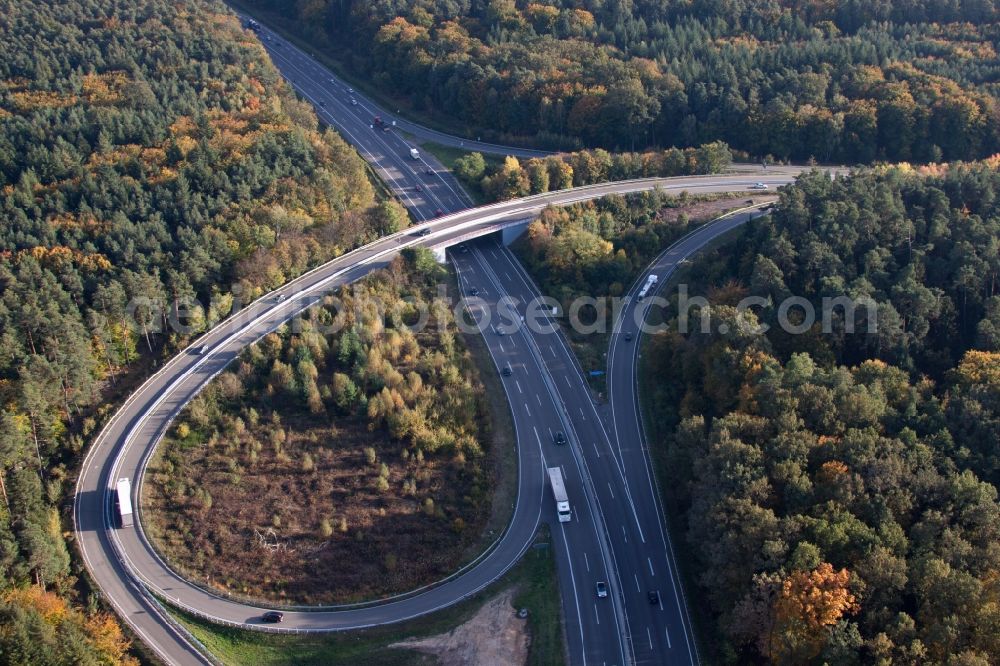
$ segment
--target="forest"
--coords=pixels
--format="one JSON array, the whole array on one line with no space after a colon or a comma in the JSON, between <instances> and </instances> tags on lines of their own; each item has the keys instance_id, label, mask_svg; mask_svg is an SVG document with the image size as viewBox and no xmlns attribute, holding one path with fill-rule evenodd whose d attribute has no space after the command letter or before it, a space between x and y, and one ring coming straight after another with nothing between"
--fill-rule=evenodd
<instances>
[{"instance_id":1,"label":"forest","mask_svg":"<svg viewBox=\"0 0 1000 666\"><path fill-rule=\"evenodd\" d=\"M181 572L224 593L288 603L345 603L406 592L451 574L475 548L490 512L495 482L490 444L492 419L475 364L454 321L451 302L435 293L447 273L428 250L409 250L387 268L331 295L326 302L245 351L231 368L214 380L181 414L152 463L144 501L147 530L159 551ZM427 321L416 330L424 311Z\"/></svg>"},{"instance_id":2,"label":"forest","mask_svg":"<svg viewBox=\"0 0 1000 666\"><path fill-rule=\"evenodd\" d=\"M886 0L882 1L744 0L348 0L247 0L248 5L292 22L294 29L396 102L474 136L565 149L601 147L621 151L696 145L718 140L755 156L827 163L926 162L987 157L1000 149L998 36L1000 11L994 1Z\"/></svg>"},{"instance_id":3,"label":"forest","mask_svg":"<svg viewBox=\"0 0 1000 666\"><path fill-rule=\"evenodd\" d=\"M903 165L859 171L834 180L821 171L808 172L782 191L770 215L748 222L736 240L711 249L688 265L680 278L692 296L704 296L710 305L688 312L690 334L679 331L676 284L664 293L671 303L659 314L669 326L646 342L640 391L646 402L650 441L681 563L692 586L687 593L711 663L920 664L993 664L1000 658L1000 449L1000 240L1000 162L994 160L917 168ZM691 224L680 201L652 194L545 210L515 248L543 291L565 302L581 294L619 296L641 268ZM852 332L845 309L835 309L826 333L819 318L798 335L781 329L780 304L793 295L808 300L819 314L823 299L844 295L875 303L855 310ZM585 367L602 367L603 355L582 356ZM801 308L787 313L792 325L803 324ZM740 304L750 295L766 304L746 309ZM571 338L578 353L588 352L588 340Z\"/></svg>"},{"instance_id":4,"label":"forest","mask_svg":"<svg viewBox=\"0 0 1000 666\"><path fill-rule=\"evenodd\" d=\"M320 129L311 108L295 99L256 41L221 3L203 0L120 0L55 3L38 0L0 0L0 189L0 613L0 652L9 663L106 663L119 661L123 640L113 619L98 610L67 544L73 472L83 448L120 399L159 362L238 305L314 265L408 220L396 203L377 203L362 160L335 133ZM172 318L188 325L185 334L164 325Z\"/></svg>"},{"instance_id":5,"label":"forest","mask_svg":"<svg viewBox=\"0 0 1000 666\"><path fill-rule=\"evenodd\" d=\"M1000 524L998 435L1000 423L1000 297L997 293L1000 173L995 161L930 168L887 167L834 180L815 171L784 190L774 214L751 223L735 246L714 251L694 265L686 279L693 293L706 293L710 305L691 317L707 316L708 326L683 335L675 327L650 339L644 380L656 453L671 512L684 539L697 613L719 639L713 655L722 662L950 664L991 664L1000 658ZM869 296L877 305L874 323L862 308L852 333L841 310L826 334L818 322L799 335L780 330L777 315L780 302L792 294L809 300L819 312L823 296ZM768 304L739 312L737 305L750 294ZM765 335L756 330L758 323L773 326Z\"/></svg>"},{"instance_id":6,"label":"forest","mask_svg":"<svg viewBox=\"0 0 1000 666\"><path fill-rule=\"evenodd\" d=\"M693 148L682 149L674 148L663 151L649 151L641 153L611 153L601 148L529 159L523 164L515 157L507 156L503 163L491 168L481 153L474 152L456 159L453 171L468 188L479 194L487 201L497 201L603 182L648 177L667 177L721 173L732 164L732 155L728 147L720 141Z\"/></svg>"},{"instance_id":7,"label":"forest","mask_svg":"<svg viewBox=\"0 0 1000 666\"><path fill-rule=\"evenodd\" d=\"M717 216L724 211L745 205L744 197L693 197L683 192L675 196L655 190L650 192L625 195L611 195L598 200L562 207L548 207L529 225L525 234L511 246L518 259L532 275L542 293L559 301L565 313L570 312L574 300L582 298L595 298L595 304L582 307L578 313L580 322L588 326L603 320L603 331L579 330L564 320L562 330L586 372L606 370L607 334L614 324L615 299L622 297L640 272L666 247L697 224ZM604 391L604 378L596 375L589 379L596 391Z\"/></svg>"}]
</instances>

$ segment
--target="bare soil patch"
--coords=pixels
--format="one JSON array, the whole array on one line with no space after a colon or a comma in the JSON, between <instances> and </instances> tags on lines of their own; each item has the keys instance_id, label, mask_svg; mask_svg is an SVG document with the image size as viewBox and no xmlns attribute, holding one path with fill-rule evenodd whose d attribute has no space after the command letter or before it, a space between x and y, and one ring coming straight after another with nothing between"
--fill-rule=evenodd
<instances>
[{"instance_id":1,"label":"bare soil patch","mask_svg":"<svg viewBox=\"0 0 1000 666\"><path fill-rule=\"evenodd\" d=\"M527 661L529 642L529 635L526 621L517 617L516 610L512 607L513 590L507 590L485 604L472 618L449 632L425 638L409 640L396 643L392 647L406 648L435 655L443 666L523 666Z\"/></svg>"}]
</instances>

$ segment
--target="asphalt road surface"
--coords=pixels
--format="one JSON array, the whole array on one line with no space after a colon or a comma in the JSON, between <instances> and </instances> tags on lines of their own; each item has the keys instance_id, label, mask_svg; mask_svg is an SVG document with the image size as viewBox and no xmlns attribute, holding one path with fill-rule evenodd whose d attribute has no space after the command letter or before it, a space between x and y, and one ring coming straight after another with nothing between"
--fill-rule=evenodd
<instances>
[{"instance_id":1,"label":"asphalt road surface","mask_svg":"<svg viewBox=\"0 0 1000 666\"><path fill-rule=\"evenodd\" d=\"M532 334L540 351L539 365L554 379L559 401L568 417L570 439L580 452L591 481L591 490L599 506L603 529L610 544L615 568L610 590L625 606L626 631L630 662L638 664L697 664L697 654L683 597L657 509L657 497L648 485L635 483L644 457L640 456L640 467L625 464L615 438L609 432L576 360L560 332L555 318L551 318L549 330L540 328ZM519 302L530 303L540 296L537 288L510 252L499 244L491 243L483 248L494 270L494 277L501 288ZM650 592L657 594L655 603L650 601Z\"/></svg>"},{"instance_id":2,"label":"asphalt road surface","mask_svg":"<svg viewBox=\"0 0 1000 666\"><path fill-rule=\"evenodd\" d=\"M118 530L113 512L113 483L125 477L133 480L133 505L138 508L144 468L156 444L178 411L247 346L336 288L387 264L401 248L416 244L439 248L467 241L536 215L544 206L569 204L610 194L659 189L697 193L743 190L758 180L774 187L790 182L798 170L774 170L758 174L627 181L579 188L468 210L469 201L452 177L424 152L417 161L409 157L409 144L396 130L378 131L368 121L373 110L351 93L305 55L273 36L269 49L277 65L304 97L359 150L431 233L423 237L410 230L380 240L319 267L231 316L166 364L127 400L88 450L78 480L74 514L78 542L86 565L105 598L164 662L182 664L207 663L205 659L153 600L151 592L195 613L222 623L259 627L263 608L224 598L181 579L160 560L147 541L140 525ZM354 628L399 621L451 605L483 588L513 566L530 542L541 519L552 523L572 663L687 663L696 660L653 492L625 474L645 463L644 456L633 457L627 435L609 435L595 413L589 413L587 390L558 334L549 340L525 332L506 337L488 331L485 336L496 364L510 363L514 374L504 381L515 422L519 454L519 491L512 524L493 548L463 571L433 587L383 603L321 611L287 612L281 630L322 631ZM504 295L529 295L531 286L504 250L477 247L455 261L464 285L483 285L489 306ZM543 472L547 463L563 467L574 514L573 522L558 524ZM606 580L612 592L610 598L596 599L594 584ZM558 447L551 440L560 427L572 445ZM660 604L649 604L646 593L654 588L660 591ZM503 260L482 254L494 250Z\"/></svg>"},{"instance_id":3,"label":"asphalt road surface","mask_svg":"<svg viewBox=\"0 0 1000 666\"><path fill-rule=\"evenodd\" d=\"M417 221L426 221L445 213L470 207L473 203L450 172L446 170L434 156L422 150L404 134L400 122L352 90L308 55L263 27L259 32L261 40L279 71L302 98L313 104L320 119L335 128L375 170L390 189L411 212ZM414 148L418 148L418 158L413 158L409 152Z\"/></svg>"},{"instance_id":4,"label":"asphalt road surface","mask_svg":"<svg viewBox=\"0 0 1000 666\"><path fill-rule=\"evenodd\" d=\"M516 326L520 318L529 314L523 309L500 310L497 303L509 295L497 284L489 259L476 246L463 245L451 255L469 309L477 319L498 369L509 368L511 375L503 377L523 456L529 447L537 446L544 467L561 467L572 511L572 521L565 523L558 522L551 490L543 492L542 519L549 523L558 567L570 664L626 664L626 644L622 639L623 621L621 609L615 598L596 598L596 583L610 580L613 570L600 526L600 517L588 500L584 472L573 447L556 444L555 433L567 431L567 421L553 378L540 369L540 353L526 327Z\"/></svg>"},{"instance_id":5,"label":"asphalt road surface","mask_svg":"<svg viewBox=\"0 0 1000 666\"><path fill-rule=\"evenodd\" d=\"M275 62L285 75L295 79L296 88L308 86L317 91L321 88L337 96L347 105L352 106L365 123L370 123L375 116L380 116L392 127L406 133L419 141L429 141L450 147L490 154L529 158L550 155L549 151L485 142L472 137L462 137L432 129L408 120L400 114L381 107L368 97L353 88L334 73L319 65L313 54L298 47L262 23L258 35ZM282 63L297 65L286 69ZM240 16L244 19L249 18L246 14Z\"/></svg>"},{"instance_id":6,"label":"asphalt road surface","mask_svg":"<svg viewBox=\"0 0 1000 666\"><path fill-rule=\"evenodd\" d=\"M617 464L628 480L631 496L644 523L652 526L647 532L651 553L650 573L655 570L665 575L660 578L666 586L650 581L650 586L659 588L661 602L679 612L669 614L668 633L677 628L689 629L683 588L677 574L672 545L669 536L663 527L666 523L655 478L649 458L638 394L638 372L641 337L645 329L643 325L657 290L653 290L643 299L638 299L638 293L650 274L658 277L657 285L661 290L679 267L708 244L751 219L764 214L759 208L727 215L697 229L669 247L639 277L626 295L625 305L616 321L610 338L607 365L607 392L611 414L610 439ZM669 656L669 663L681 663L684 657L672 651L668 640L667 651L660 653ZM688 640L688 649L692 648L693 640Z\"/></svg>"}]
</instances>

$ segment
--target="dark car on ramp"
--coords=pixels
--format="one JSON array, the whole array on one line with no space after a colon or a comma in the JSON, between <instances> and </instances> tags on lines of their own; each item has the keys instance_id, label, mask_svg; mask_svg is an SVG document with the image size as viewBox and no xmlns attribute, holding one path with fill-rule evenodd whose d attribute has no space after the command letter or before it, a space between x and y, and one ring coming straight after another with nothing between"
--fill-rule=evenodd
<instances>
[{"instance_id":1,"label":"dark car on ramp","mask_svg":"<svg viewBox=\"0 0 1000 666\"><path fill-rule=\"evenodd\" d=\"M266 623L278 623L282 622L283 618L283 613L278 611L269 611L264 613L261 617L262 621Z\"/></svg>"}]
</instances>

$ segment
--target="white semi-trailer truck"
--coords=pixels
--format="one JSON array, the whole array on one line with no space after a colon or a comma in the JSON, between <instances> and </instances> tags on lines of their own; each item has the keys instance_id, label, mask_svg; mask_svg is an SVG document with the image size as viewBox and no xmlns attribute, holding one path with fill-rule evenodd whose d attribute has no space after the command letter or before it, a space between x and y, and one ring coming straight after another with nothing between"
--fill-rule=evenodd
<instances>
[{"instance_id":1,"label":"white semi-trailer truck","mask_svg":"<svg viewBox=\"0 0 1000 666\"><path fill-rule=\"evenodd\" d=\"M658 279L658 275L649 275L646 281L643 286L640 290L638 294L638 300L643 300L647 296L657 283Z\"/></svg>"},{"instance_id":2,"label":"white semi-trailer truck","mask_svg":"<svg viewBox=\"0 0 1000 666\"><path fill-rule=\"evenodd\" d=\"M569 522L571 519L571 511L562 473L559 467L547 468L549 479L556 505L559 522Z\"/></svg>"},{"instance_id":3,"label":"white semi-trailer truck","mask_svg":"<svg viewBox=\"0 0 1000 666\"><path fill-rule=\"evenodd\" d=\"M133 526L133 514L131 500L131 493L130 482L128 478L120 478L116 485L116 490L118 510L121 528Z\"/></svg>"}]
</instances>

